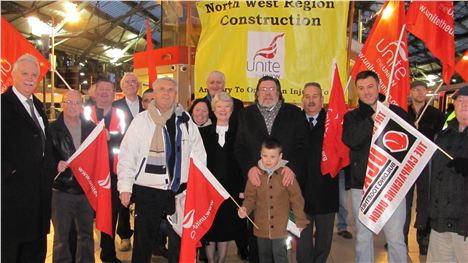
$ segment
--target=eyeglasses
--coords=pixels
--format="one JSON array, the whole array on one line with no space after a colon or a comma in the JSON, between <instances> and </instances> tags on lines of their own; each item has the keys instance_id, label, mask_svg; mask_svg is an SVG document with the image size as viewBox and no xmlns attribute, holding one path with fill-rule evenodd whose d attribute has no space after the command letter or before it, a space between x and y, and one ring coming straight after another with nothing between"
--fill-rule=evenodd
<instances>
[{"instance_id":1,"label":"eyeglasses","mask_svg":"<svg viewBox=\"0 0 468 263\"><path fill-rule=\"evenodd\" d=\"M138 84L138 81L136 80L125 80L124 82L127 84Z\"/></svg>"},{"instance_id":2,"label":"eyeglasses","mask_svg":"<svg viewBox=\"0 0 468 263\"><path fill-rule=\"evenodd\" d=\"M261 87L260 86L259 91L264 92L268 92L266 91L270 92L276 90L276 88L274 87Z\"/></svg>"},{"instance_id":3,"label":"eyeglasses","mask_svg":"<svg viewBox=\"0 0 468 263\"><path fill-rule=\"evenodd\" d=\"M83 103L80 101L76 101L66 100L62 102L70 105L71 105L78 106L76 105L80 105Z\"/></svg>"}]
</instances>

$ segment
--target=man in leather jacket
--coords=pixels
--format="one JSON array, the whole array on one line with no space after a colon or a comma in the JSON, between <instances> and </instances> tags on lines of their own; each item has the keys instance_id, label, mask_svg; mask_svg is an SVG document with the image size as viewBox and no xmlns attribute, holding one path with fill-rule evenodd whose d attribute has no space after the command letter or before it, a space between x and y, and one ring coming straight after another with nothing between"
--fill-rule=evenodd
<instances>
[{"instance_id":1,"label":"man in leather jacket","mask_svg":"<svg viewBox=\"0 0 468 263\"><path fill-rule=\"evenodd\" d=\"M70 248L70 227L76 227L77 247L76 262L94 262L93 218L94 216L93 210L86 196L71 170L66 162L92 131L95 126L92 122L84 119L82 115L82 98L80 93L75 90L70 90L64 96L61 104L63 112L56 121L51 124L50 129L51 139L53 146L53 153L58 173L53 182L52 201L52 220L54 228L53 262L68 262L72 260Z\"/></svg>"}]
</instances>

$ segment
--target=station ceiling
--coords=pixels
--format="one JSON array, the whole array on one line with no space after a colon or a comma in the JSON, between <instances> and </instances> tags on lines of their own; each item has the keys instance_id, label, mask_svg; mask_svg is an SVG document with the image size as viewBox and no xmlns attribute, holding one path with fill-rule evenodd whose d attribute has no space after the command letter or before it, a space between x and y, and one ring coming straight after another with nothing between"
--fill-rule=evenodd
<instances>
[{"instance_id":1,"label":"station ceiling","mask_svg":"<svg viewBox=\"0 0 468 263\"><path fill-rule=\"evenodd\" d=\"M32 34L31 26L28 22L28 17L35 16L46 23L55 25L57 33L55 37L56 49L69 55L78 62L88 59L109 63L111 61L117 65L133 64L132 53L146 50L146 41L145 20L149 19L154 47L161 47L162 37L162 23L169 23L168 17L176 17L176 22L185 23L186 10L187 6L195 10L193 1L186 2L180 1L167 1L172 4L166 5L159 1L73 1L80 14L80 20L77 24L71 23L60 24L66 17L64 10L66 1L1 1L1 14L26 37L32 41L37 41L41 38ZM410 65L413 76L440 74L441 68L439 61L431 55L423 43L408 33ZM385 1L355 1L354 8L353 38L357 40L358 36L358 20L363 22L362 41L365 41L377 14ZM455 40L456 58L457 60L468 47L468 2L462 1L454 1ZM123 49L122 56L115 61L115 53L109 52ZM195 15L190 21L194 23L200 23L195 12L190 12ZM461 81L458 77L457 82Z\"/></svg>"}]
</instances>

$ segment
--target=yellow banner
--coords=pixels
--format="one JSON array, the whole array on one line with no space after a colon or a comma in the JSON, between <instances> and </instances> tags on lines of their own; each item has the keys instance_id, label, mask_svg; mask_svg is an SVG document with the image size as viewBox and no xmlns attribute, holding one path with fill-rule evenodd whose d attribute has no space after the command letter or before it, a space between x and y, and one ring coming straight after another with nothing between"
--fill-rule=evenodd
<instances>
[{"instance_id":1,"label":"yellow banner","mask_svg":"<svg viewBox=\"0 0 468 263\"><path fill-rule=\"evenodd\" d=\"M339 67L341 78L346 82L346 51L347 41L346 36L348 9L349 3L345 1L202 1L197 3L197 7L202 26L202 30L196 54L195 73L195 97L206 96L206 75L215 69L224 72L226 76L226 89L231 95L244 101L254 101L255 88L259 78L265 75L269 75L280 79L283 95L287 102L300 103L303 87L306 82L317 82L321 84L327 102L330 89L332 70L332 62L335 57Z\"/></svg>"}]
</instances>

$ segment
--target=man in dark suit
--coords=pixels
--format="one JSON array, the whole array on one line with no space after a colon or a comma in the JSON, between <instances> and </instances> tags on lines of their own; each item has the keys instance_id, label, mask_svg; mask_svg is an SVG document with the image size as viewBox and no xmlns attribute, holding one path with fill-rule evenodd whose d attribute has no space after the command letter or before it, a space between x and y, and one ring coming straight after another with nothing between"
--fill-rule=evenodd
<instances>
[{"instance_id":1,"label":"man in dark suit","mask_svg":"<svg viewBox=\"0 0 468 263\"><path fill-rule=\"evenodd\" d=\"M307 138L307 161L304 167L305 171L298 179L305 201L305 205L304 210L308 218L311 223L305 228L297 242L297 262L310 263L326 262L331 249L333 233L335 213L338 212L339 202L339 192L338 177L332 178L329 174L323 175L321 171L322 148L325 129L326 111L322 108L323 104L322 90L320 84L315 82L305 84L302 100L304 112L304 119L309 127ZM314 226L316 235L314 243L313 231Z\"/></svg>"},{"instance_id":2,"label":"man in dark suit","mask_svg":"<svg viewBox=\"0 0 468 263\"><path fill-rule=\"evenodd\" d=\"M12 72L14 85L1 96L1 108L2 112L1 125L2 152L1 156L1 211L2 215L1 224L2 233L1 238L1 262L45 262L47 241L46 237L49 232L51 211L51 190L52 178L51 145L46 139L48 135L48 120L41 103L33 94L37 84L40 70L38 60L28 53L19 58L14 65Z\"/></svg>"},{"instance_id":3,"label":"man in dark suit","mask_svg":"<svg viewBox=\"0 0 468 263\"><path fill-rule=\"evenodd\" d=\"M282 96L280 83L278 79L268 76L264 76L258 81L256 93L256 103L244 109L239 115L239 124L235 147L235 155L241 167L242 174L248 175L248 179L253 185L260 186L260 180L259 176L261 172L257 165L262 142L268 137L272 137L280 141L283 146L283 159L289 161L283 170L284 177L283 184L287 185L291 184L295 176L299 175L302 168L303 163L302 159L305 154L305 143L307 128L302 112L299 108L291 104L285 103ZM258 262L258 254L255 237L249 232L249 262Z\"/></svg>"},{"instance_id":4,"label":"man in dark suit","mask_svg":"<svg viewBox=\"0 0 468 263\"><path fill-rule=\"evenodd\" d=\"M113 107L119 108L126 113L126 123L125 127L128 128L131 122L136 115L140 112L144 110L142 104L142 98L137 94L141 84L138 79L136 74L132 72L125 73L120 82L120 86L124 94L124 98L117 100L113 102ZM121 240L119 247L119 251L127 251L131 249L130 239L133 233L130 226L130 212L129 208L121 206L118 217L118 221L117 232Z\"/></svg>"}]
</instances>

